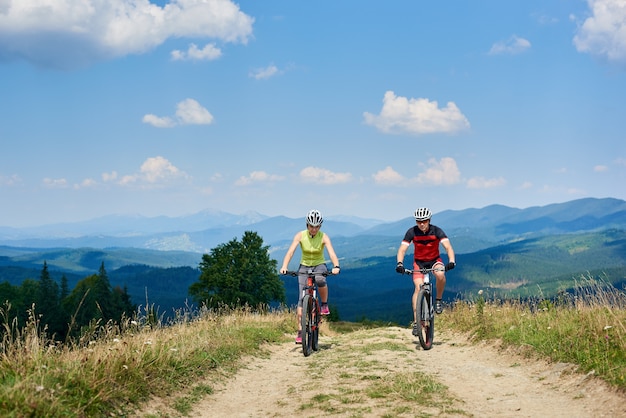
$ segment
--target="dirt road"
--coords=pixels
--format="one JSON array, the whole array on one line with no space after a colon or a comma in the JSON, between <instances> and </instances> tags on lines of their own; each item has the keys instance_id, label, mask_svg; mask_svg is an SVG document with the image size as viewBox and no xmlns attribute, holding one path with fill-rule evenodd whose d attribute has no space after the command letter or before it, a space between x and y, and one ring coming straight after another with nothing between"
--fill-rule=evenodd
<instances>
[{"instance_id":1,"label":"dirt road","mask_svg":"<svg viewBox=\"0 0 626 418\"><path fill-rule=\"evenodd\" d=\"M527 359L516 353L499 350L495 346L470 344L464 336L447 333L437 335L434 347L429 351L422 351L408 329L392 327L383 329L365 330L346 335L323 336L320 340L320 350L305 358L299 347L292 343L271 346L264 357L252 359L234 376L226 380L194 408L190 415L194 417L289 417L294 416L387 417L439 416L451 417L626 417L626 397L613 391L593 376L577 374L573 366ZM410 380L417 373L430 375L441 386L435 386L433 398L423 406L409 396L412 390ZM405 379L406 387L397 384ZM309 384L303 385L303 379L308 379Z\"/></svg>"}]
</instances>

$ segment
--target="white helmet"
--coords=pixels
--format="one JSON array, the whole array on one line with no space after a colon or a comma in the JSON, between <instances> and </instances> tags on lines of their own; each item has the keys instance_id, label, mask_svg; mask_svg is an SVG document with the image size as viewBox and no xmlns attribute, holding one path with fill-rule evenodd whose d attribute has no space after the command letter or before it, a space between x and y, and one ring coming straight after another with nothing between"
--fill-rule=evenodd
<instances>
[{"instance_id":1,"label":"white helmet","mask_svg":"<svg viewBox=\"0 0 626 418\"><path fill-rule=\"evenodd\" d=\"M428 220L432 217L432 213L429 208L423 207L422 207L415 210L414 215L416 221L424 221Z\"/></svg>"},{"instance_id":2,"label":"white helmet","mask_svg":"<svg viewBox=\"0 0 626 418\"><path fill-rule=\"evenodd\" d=\"M314 227L321 226L323 219L322 214L317 210L314 209L309 211L306 217L306 224Z\"/></svg>"}]
</instances>

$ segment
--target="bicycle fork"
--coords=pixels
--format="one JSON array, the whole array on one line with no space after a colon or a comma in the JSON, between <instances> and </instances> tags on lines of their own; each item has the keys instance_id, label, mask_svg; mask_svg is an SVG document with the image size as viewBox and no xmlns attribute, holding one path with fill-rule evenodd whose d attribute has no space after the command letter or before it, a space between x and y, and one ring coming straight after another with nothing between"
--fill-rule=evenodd
<instances>
[{"instance_id":1,"label":"bicycle fork","mask_svg":"<svg viewBox=\"0 0 626 418\"><path fill-rule=\"evenodd\" d=\"M428 295L428 317L423 319L430 320L434 315L434 307L432 295L432 285L429 280L427 275L424 280L424 282L421 287Z\"/></svg>"}]
</instances>

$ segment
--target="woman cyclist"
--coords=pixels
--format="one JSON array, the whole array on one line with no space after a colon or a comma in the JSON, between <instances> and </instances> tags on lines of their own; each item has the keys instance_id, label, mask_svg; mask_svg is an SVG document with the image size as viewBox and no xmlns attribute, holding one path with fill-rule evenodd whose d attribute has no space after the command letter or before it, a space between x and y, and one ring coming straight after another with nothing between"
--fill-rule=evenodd
<instances>
[{"instance_id":1,"label":"woman cyclist","mask_svg":"<svg viewBox=\"0 0 626 418\"><path fill-rule=\"evenodd\" d=\"M298 290L299 294L297 310L297 316L298 332L296 338L296 343L300 345L302 341L301 336L302 296L302 289L305 287L307 278L307 270L311 267L316 274L315 278L321 302L321 315L327 315L330 313L328 305L328 288L326 284L326 277L321 273L328 272L324 259L324 248L326 248L329 257L333 264L332 274L339 274L340 270L339 262L331 243L330 237L320 230L323 220L321 213L314 209L309 211L306 217L306 230L296 233L290 246L284 258L280 273L285 274L288 269L288 265L292 258L297 247L300 246L302 255L298 272Z\"/></svg>"}]
</instances>

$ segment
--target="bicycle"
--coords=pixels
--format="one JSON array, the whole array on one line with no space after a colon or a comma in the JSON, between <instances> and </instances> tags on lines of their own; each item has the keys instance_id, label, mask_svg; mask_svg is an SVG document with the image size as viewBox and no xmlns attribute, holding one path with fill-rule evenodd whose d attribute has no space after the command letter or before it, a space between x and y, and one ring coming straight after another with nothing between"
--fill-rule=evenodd
<instances>
[{"instance_id":1,"label":"bicycle","mask_svg":"<svg viewBox=\"0 0 626 418\"><path fill-rule=\"evenodd\" d=\"M307 280L305 285L302 290L303 293L301 325L302 331L302 349L304 356L309 356L313 351L319 351L319 328L322 321L322 316L320 310L320 303L317 294L317 286L315 280L315 276L321 274L325 276L329 276L333 273L329 271L323 272L314 272L312 268L307 268ZM284 274L298 277L299 271L288 271Z\"/></svg>"},{"instance_id":2,"label":"bicycle","mask_svg":"<svg viewBox=\"0 0 626 418\"><path fill-rule=\"evenodd\" d=\"M435 316L432 284L430 280L431 274L435 271L440 271L444 272L448 270L446 267L439 267L435 268L424 268L419 270L424 276L424 281L418 293L416 307L416 318L417 334L421 347L425 350L431 350L434 338L434 328ZM414 271L410 269L405 269L404 274L412 275Z\"/></svg>"}]
</instances>

